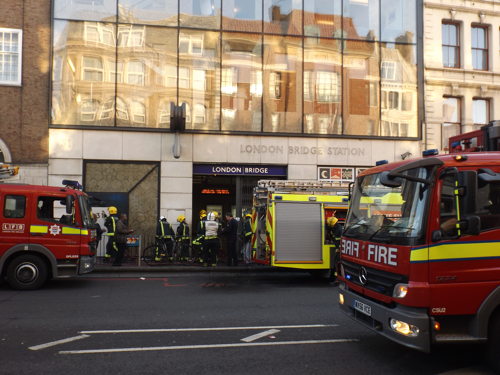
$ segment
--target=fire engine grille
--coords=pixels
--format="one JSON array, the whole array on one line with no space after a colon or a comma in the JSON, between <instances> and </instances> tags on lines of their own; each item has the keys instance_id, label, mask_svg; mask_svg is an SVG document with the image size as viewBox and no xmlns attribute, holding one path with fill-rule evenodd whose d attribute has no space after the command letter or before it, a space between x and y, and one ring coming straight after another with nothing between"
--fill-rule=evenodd
<instances>
[{"instance_id":1,"label":"fire engine grille","mask_svg":"<svg viewBox=\"0 0 500 375\"><path fill-rule=\"evenodd\" d=\"M342 260L342 265L344 270L345 278L355 284L365 287L365 288L388 296L392 296L395 285L399 283L408 283L408 277L403 275L393 273L364 266L366 279L365 285L361 283L360 278L361 270L362 266L358 264L344 260Z\"/></svg>"}]
</instances>

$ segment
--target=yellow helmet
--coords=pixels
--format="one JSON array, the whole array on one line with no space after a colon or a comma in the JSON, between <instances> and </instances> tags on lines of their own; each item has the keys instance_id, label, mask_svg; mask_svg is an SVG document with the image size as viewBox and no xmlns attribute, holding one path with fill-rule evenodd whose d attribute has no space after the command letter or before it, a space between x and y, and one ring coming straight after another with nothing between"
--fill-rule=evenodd
<instances>
[{"instance_id":1,"label":"yellow helmet","mask_svg":"<svg viewBox=\"0 0 500 375\"><path fill-rule=\"evenodd\" d=\"M338 218L337 218L333 216L327 219L327 222L328 226L332 227L338 222Z\"/></svg>"},{"instance_id":2,"label":"yellow helmet","mask_svg":"<svg viewBox=\"0 0 500 375\"><path fill-rule=\"evenodd\" d=\"M186 220L184 219L186 219L184 215L180 215L177 217L177 221L180 223L184 221Z\"/></svg>"},{"instance_id":3,"label":"yellow helmet","mask_svg":"<svg viewBox=\"0 0 500 375\"><path fill-rule=\"evenodd\" d=\"M206 210L203 209L199 211L199 214L200 218L206 217L207 215L207 214Z\"/></svg>"},{"instance_id":4,"label":"yellow helmet","mask_svg":"<svg viewBox=\"0 0 500 375\"><path fill-rule=\"evenodd\" d=\"M108 208L109 214L113 215L117 214L118 211L116 207L112 206L111 206Z\"/></svg>"},{"instance_id":5,"label":"yellow helmet","mask_svg":"<svg viewBox=\"0 0 500 375\"><path fill-rule=\"evenodd\" d=\"M252 218L252 214L248 213L245 215L245 217Z\"/></svg>"}]
</instances>

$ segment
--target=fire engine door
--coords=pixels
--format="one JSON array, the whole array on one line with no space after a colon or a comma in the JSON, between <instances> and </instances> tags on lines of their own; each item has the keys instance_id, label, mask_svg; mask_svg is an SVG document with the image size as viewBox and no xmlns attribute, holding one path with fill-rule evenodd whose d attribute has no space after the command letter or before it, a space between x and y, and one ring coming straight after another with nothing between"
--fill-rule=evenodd
<instances>
[{"instance_id":1,"label":"fire engine door","mask_svg":"<svg viewBox=\"0 0 500 375\"><path fill-rule=\"evenodd\" d=\"M36 211L30 224L31 243L39 243L51 250L57 258L76 258L79 253L81 238L81 225L75 222L75 214L67 214L65 205L66 195L59 196L38 196L37 199Z\"/></svg>"}]
</instances>

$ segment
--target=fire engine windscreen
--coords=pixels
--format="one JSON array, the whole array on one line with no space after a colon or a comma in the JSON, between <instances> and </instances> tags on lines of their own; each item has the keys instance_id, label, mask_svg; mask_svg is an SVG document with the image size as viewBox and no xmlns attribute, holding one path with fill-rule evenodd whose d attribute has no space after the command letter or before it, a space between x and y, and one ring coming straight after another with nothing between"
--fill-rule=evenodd
<instances>
[{"instance_id":1,"label":"fire engine windscreen","mask_svg":"<svg viewBox=\"0 0 500 375\"><path fill-rule=\"evenodd\" d=\"M403 245L415 245L422 244L424 240L424 231L426 219L428 215L428 202L430 195L430 188L428 184L411 180L412 177L428 180L433 172L433 168L416 168L404 171L401 186L391 187L383 185L381 181L381 173L362 176L358 178L354 187L349 212L345 226L343 236L376 242L381 241L388 243Z\"/></svg>"},{"instance_id":2,"label":"fire engine windscreen","mask_svg":"<svg viewBox=\"0 0 500 375\"><path fill-rule=\"evenodd\" d=\"M83 222L83 226L88 227L93 223L93 219L91 218L90 211L90 207L88 197L84 195L80 195L78 196L79 202L79 204L81 208L81 213Z\"/></svg>"}]
</instances>

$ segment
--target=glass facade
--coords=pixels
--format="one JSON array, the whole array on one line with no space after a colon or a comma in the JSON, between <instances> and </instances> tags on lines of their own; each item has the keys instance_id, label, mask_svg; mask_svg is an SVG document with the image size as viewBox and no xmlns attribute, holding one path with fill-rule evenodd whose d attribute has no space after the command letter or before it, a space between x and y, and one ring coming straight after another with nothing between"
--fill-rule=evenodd
<instances>
[{"instance_id":1,"label":"glass facade","mask_svg":"<svg viewBox=\"0 0 500 375\"><path fill-rule=\"evenodd\" d=\"M168 129L170 122L170 103L186 104L186 127L189 131L297 134L412 138L418 136L418 89L416 62L416 2L412 0L185 0L116 0L82 1L54 0L51 121L53 125Z\"/></svg>"}]
</instances>

